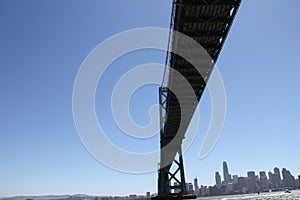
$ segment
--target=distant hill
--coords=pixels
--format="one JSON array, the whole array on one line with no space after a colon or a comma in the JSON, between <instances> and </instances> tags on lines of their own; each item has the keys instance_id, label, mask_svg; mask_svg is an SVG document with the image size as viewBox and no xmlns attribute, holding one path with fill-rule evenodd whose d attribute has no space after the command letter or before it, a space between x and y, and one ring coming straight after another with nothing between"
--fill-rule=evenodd
<instances>
[{"instance_id":1,"label":"distant hill","mask_svg":"<svg viewBox=\"0 0 300 200\"><path fill-rule=\"evenodd\" d=\"M102 199L100 198L95 196L91 196L83 194L77 194L75 195L52 195L34 196L22 196L6 197L0 198L0 200L91 200Z\"/></svg>"},{"instance_id":2,"label":"distant hill","mask_svg":"<svg viewBox=\"0 0 300 200\"><path fill-rule=\"evenodd\" d=\"M127 200L131 199L137 200L150 200L143 195L133 195L132 199L131 197L129 196L120 197L122 196L93 196L82 194L78 194L74 195L51 195L31 196L22 196L6 197L0 198L0 200Z\"/></svg>"}]
</instances>

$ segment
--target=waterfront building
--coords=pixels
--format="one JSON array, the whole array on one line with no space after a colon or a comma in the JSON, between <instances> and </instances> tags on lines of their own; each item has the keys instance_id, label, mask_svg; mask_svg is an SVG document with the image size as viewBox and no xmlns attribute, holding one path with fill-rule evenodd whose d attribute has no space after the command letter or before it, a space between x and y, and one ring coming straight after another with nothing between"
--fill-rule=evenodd
<instances>
[{"instance_id":1,"label":"waterfront building","mask_svg":"<svg viewBox=\"0 0 300 200\"><path fill-rule=\"evenodd\" d=\"M248 171L247 174L248 178L251 178L255 180L256 179L255 172L253 171Z\"/></svg>"},{"instance_id":2,"label":"waterfront building","mask_svg":"<svg viewBox=\"0 0 300 200\"><path fill-rule=\"evenodd\" d=\"M279 168L275 167L274 170L274 174L278 174L280 182L281 180L280 172Z\"/></svg>"},{"instance_id":3,"label":"waterfront building","mask_svg":"<svg viewBox=\"0 0 300 200\"><path fill-rule=\"evenodd\" d=\"M238 176L237 175L233 175L232 177L234 185L235 184L239 183L238 182Z\"/></svg>"},{"instance_id":4,"label":"waterfront building","mask_svg":"<svg viewBox=\"0 0 300 200\"><path fill-rule=\"evenodd\" d=\"M246 179L247 191L250 193L252 193L256 191L256 184L255 179L247 177Z\"/></svg>"},{"instance_id":5,"label":"waterfront building","mask_svg":"<svg viewBox=\"0 0 300 200\"><path fill-rule=\"evenodd\" d=\"M273 184L273 173L270 171L268 172L269 182Z\"/></svg>"},{"instance_id":6,"label":"waterfront building","mask_svg":"<svg viewBox=\"0 0 300 200\"><path fill-rule=\"evenodd\" d=\"M194 180L194 190L196 195L198 196L199 194L199 189L197 177L195 177Z\"/></svg>"},{"instance_id":7,"label":"waterfront building","mask_svg":"<svg viewBox=\"0 0 300 200\"><path fill-rule=\"evenodd\" d=\"M247 187L246 178L244 177L238 177L238 186L243 193L247 191Z\"/></svg>"},{"instance_id":8,"label":"waterfront building","mask_svg":"<svg viewBox=\"0 0 300 200\"><path fill-rule=\"evenodd\" d=\"M215 185L216 186L211 186L207 189L209 189L209 194L212 196L216 196L220 194L218 187Z\"/></svg>"},{"instance_id":9,"label":"waterfront building","mask_svg":"<svg viewBox=\"0 0 300 200\"><path fill-rule=\"evenodd\" d=\"M151 199L151 197L150 192L146 192L146 199Z\"/></svg>"},{"instance_id":10,"label":"waterfront building","mask_svg":"<svg viewBox=\"0 0 300 200\"><path fill-rule=\"evenodd\" d=\"M287 171L286 168L283 168L282 170L283 184L285 188L292 188L296 185L294 185L295 181L294 175L293 177L288 169Z\"/></svg>"},{"instance_id":11,"label":"waterfront building","mask_svg":"<svg viewBox=\"0 0 300 200\"><path fill-rule=\"evenodd\" d=\"M227 185L227 191L230 195L231 194L234 192L234 186L233 182L229 182Z\"/></svg>"},{"instance_id":12,"label":"waterfront building","mask_svg":"<svg viewBox=\"0 0 300 200\"><path fill-rule=\"evenodd\" d=\"M274 169L274 173L272 178L273 186L275 189L278 189L282 187L281 180L281 178L279 168L275 167Z\"/></svg>"},{"instance_id":13,"label":"waterfront building","mask_svg":"<svg viewBox=\"0 0 300 200\"><path fill-rule=\"evenodd\" d=\"M259 172L260 178L260 182L262 191L263 190L267 190L268 188L268 180L266 174L266 172L265 171L261 171Z\"/></svg>"},{"instance_id":14,"label":"waterfront building","mask_svg":"<svg viewBox=\"0 0 300 200\"><path fill-rule=\"evenodd\" d=\"M220 189L222 185L221 182L221 177L218 171L216 172L215 173L215 177L216 185L218 188L219 189Z\"/></svg>"},{"instance_id":15,"label":"waterfront building","mask_svg":"<svg viewBox=\"0 0 300 200\"><path fill-rule=\"evenodd\" d=\"M193 186L193 184L191 183L186 183L186 187L187 193L192 194L194 193Z\"/></svg>"},{"instance_id":16,"label":"waterfront building","mask_svg":"<svg viewBox=\"0 0 300 200\"><path fill-rule=\"evenodd\" d=\"M247 187L247 191L250 193L256 192L257 189L256 184L256 178L255 173L254 171L251 171L247 172L248 177L247 177L246 181L247 179L246 183Z\"/></svg>"},{"instance_id":17,"label":"waterfront building","mask_svg":"<svg viewBox=\"0 0 300 200\"><path fill-rule=\"evenodd\" d=\"M210 192L209 194L209 188L208 190L207 186L204 186L202 184L199 190L199 194L201 197L208 196L209 196Z\"/></svg>"},{"instance_id":18,"label":"waterfront building","mask_svg":"<svg viewBox=\"0 0 300 200\"><path fill-rule=\"evenodd\" d=\"M226 161L224 161L223 164L223 172L224 180L224 184L227 185L230 180L231 176L230 178L231 175L229 175L228 167Z\"/></svg>"}]
</instances>

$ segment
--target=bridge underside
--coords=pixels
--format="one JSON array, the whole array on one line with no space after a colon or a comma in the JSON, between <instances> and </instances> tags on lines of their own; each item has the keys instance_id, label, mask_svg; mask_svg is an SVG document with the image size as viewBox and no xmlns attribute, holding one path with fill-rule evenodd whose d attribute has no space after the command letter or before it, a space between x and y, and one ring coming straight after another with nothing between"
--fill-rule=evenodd
<instances>
[{"instance_id":1,"label":"bridge underside","mask_svg":"<svg viewBox=\"0 0 300 200\"><path fill-rule=\"evenodd\" d=\"M167 54L166 62L172 68L181 74L188 82L191 86L194 92L192 96L186 94L186 88L180 82L178 76L170 71L168 77L164 77L167 81L167 85L161 87L159 92L161 109L160 111L161 133L161 138L160 145L161 149L160 168L158 174L158 195L155 199L168 199L172 198L177 199L190 198L194 197L188 194L185 183L184 170L182 155L182 140L203 93L207 82L219 55L239 6L241 0L173 0L173 6L170 26L172 30L180 32L190 37L199 43L206 51L210 57L210 60L205 59L197 54L198 49L192 49L183 41L171 34L169 47L174 53L174 50L184 52L189 55L189 60L199 62L201 67L200 71L196 69L192 64L180 56L169 52ZM172 91L177 91L175 95ZM180 96L180 101L178 98L178 93ZM172 181L176 185L171 185ZM194 94L196 98L192 98Z\"/></svg>"}]
</instances>

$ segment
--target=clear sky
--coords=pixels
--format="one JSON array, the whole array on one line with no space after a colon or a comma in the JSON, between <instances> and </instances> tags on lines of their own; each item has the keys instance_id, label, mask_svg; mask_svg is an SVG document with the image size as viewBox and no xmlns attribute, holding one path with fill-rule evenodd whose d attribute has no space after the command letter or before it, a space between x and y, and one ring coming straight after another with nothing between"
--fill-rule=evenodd
<instances>
[{"instance_id":1,"label":"clear sky","mask_svg":"<svg viewBox=\"0 0 300 200\"><path fill-rule=\"evenodd\" d=\"M97 44L116 33L129 29L148 26L169 28L171 0L158 0L148 1L144 0L58 1L29 1L0 0L0 178L0 196L55 194L73 194L82 193L98 195L126 195L130 193L138 193L143 194L147 191L156 192L157 173L144 174L126 174L111 169L99 163L86 151L77 134L72 115L72 90L77 71L85 57ZM200 185L214 184L214 171L221 170L223 160L227 161L230 173L245 176L248 170L272 170L275 166L289 168L294 175L300 175L299 151L300 131L300 78L299 45L300 25L299 0L244 0L241 6L217 63L225 84L227 99L227 117L221 137L212 152L202 160L198 159L199 150L210 116L210 98L207 91L200 102L201 117L200 128L194 143L184 155L187 180L191 181L197 175ZM115 62L97 91L96 99L108 98L114 80L134 66L150 62L164 63L166 53L152 50L145 50L126 55ZM146 141L135 141L121 134L110 118L106 106L96 102L99 119L107 120L105 128L112 134L107 136L118 145L130 151L141 152L158 149L158 136ZM133 118L140 124L148 123L147 112L150 106L158 102L157 87L150 86L137 91L130 105Z\"/></svg>"}]
</instances>

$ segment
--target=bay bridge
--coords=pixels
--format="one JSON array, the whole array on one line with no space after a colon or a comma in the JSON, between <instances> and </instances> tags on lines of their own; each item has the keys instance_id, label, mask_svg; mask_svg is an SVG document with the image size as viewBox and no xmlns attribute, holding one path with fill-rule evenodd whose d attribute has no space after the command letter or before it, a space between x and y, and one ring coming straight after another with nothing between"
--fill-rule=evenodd
<instances>
[{"instance_id":1,"label":"bay bridge","mask_svg":"<svg viewBox=\"0 0 300 200\"><path fill-rule=\"evenodd\" d=\"M159 89L160 117L160 124L161 128L160 137L160 166L158 170L158 195L151 199L183 199L196 198L196 195L187 194L182 153L182 141L206 86L208 80L221 51L241 2L241 0L173 0L170 27L169 46L166 58L166 65L171 66L166 71L164 77L165 84L162 84ZM207 53L210 59L205 58L197 53L200 49L194 49L184 43L187 41L182 41L173 32L181 32L200 44ZM194 95L190 95L186 93L186 88L180 84L179 77L176 73L172 73L172 69L180 73L193 89ZM197 69L189 62L178 54L172 53L180 51L189 55L189 60L193 60L200 63L201 69ZM178 183L172 186L172 182ZM177 94L180 93L180 100ZM174 91L178 91L176 95ZM195 100L192 96L195 95Z\"/></svg>"}]
</instances>

